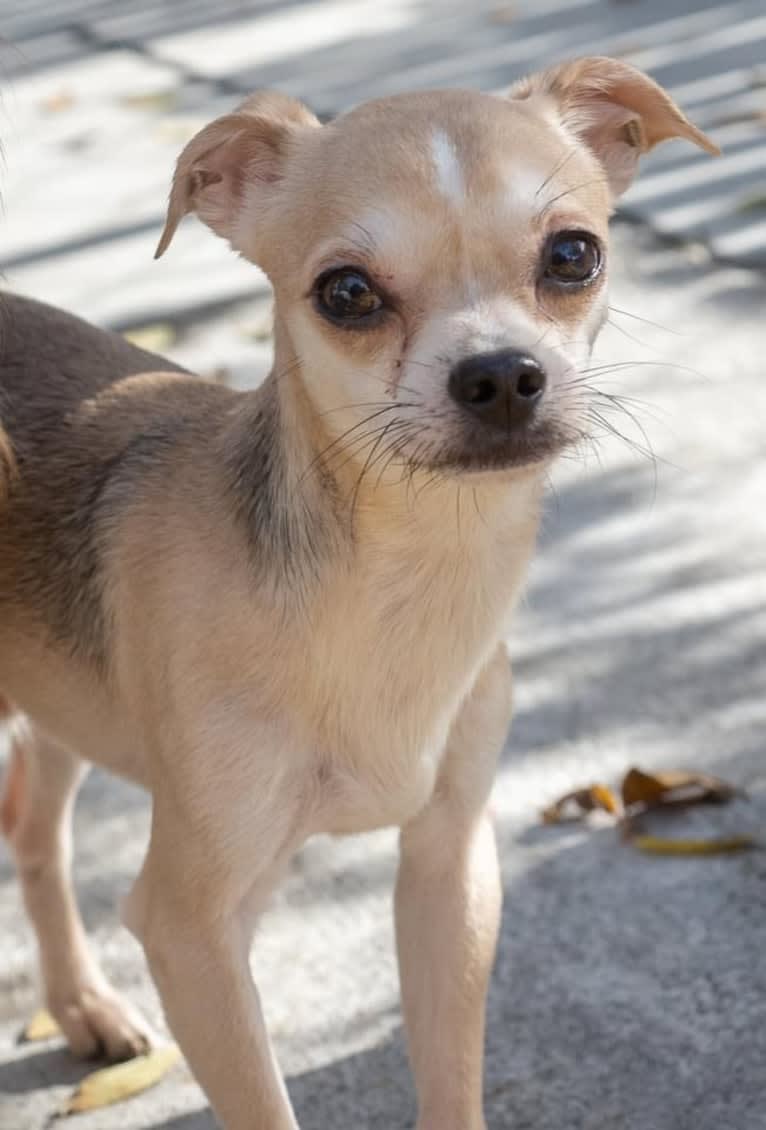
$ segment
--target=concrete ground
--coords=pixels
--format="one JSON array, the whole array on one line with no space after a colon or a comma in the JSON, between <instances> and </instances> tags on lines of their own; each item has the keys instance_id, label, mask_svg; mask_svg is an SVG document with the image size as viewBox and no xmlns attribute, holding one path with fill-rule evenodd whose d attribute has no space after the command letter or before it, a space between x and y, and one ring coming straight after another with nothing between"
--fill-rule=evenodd
<instances>
[{"instance_id":1,"label":"concrete ground","mask_svg":"<svg viewBox=\"0 0 766 1130\"><path fill-rule=\"evenodd\" d=\"M683 818L667 831L766 833L766 382L763 375L765 276L727 261L709 231L680 231L681 243L658 242L661 210L652 195L641 224L617 221L611 316L595 354L620 367L598 379L603 390L629 395L636 418L611 417L628 442L609 436L585 462L562 462L554 476L542 542L510 643L517 684L516 715L494 792L506 892L503 926L489 1012L486 1113L492 1130L764 1130L766 1121L766 853L675 861L640 856L606 826L542 828L538 810L572 786L618 779L629 766L699 768L720 774L748 790L749 800ZM237 382L252 381L269 363L267 294L261 279L190 222L166 264L148 265L171 159L196 114L229 102L250 57L287 86L313 82L319 109L336 110L328 75L347 75L355 44L331 37L327 5L217 4L218 24L194 31L213 4L31 2L0 5L7 34L16 34L31 62L13 78L3 111L11 123L3 240L7 283L118 327L131 327L194 368L226 367ZM415 1119L398 1009L390 914L396 837L390 832L344 841L316 840L301 853L264 921L254 948L253 967L303 1130L406 1130ZM762 4L586 3L516 4L526 41L517 65L545 51L579 50L588 20L602 19L603 39L640 28L719 93L751 64L735 53L759 42ZM160 1010L139 949L117 922L115 906L140 864L148 825L148 803L139 791L94 771L83 790L76 814L77 886L94 947L109 976L161 1026ZM81 1071L57 1044L17 1047L14 1036L37 1001L34 950L7 854L0 848L0 1130L41 1130ZM81 1130L212 1130L203 1097L183 1067L156 1089L119 1107L76 1118ZM403 53L401 85L435 63L437 6L386 2L375 7L374 42ZM487 33L479 3L470 40L466 5L445 5L446 37L462 19L462 55L451 47L447 80L461 81L460 59L475 59L477 85L501 85L489 62L508 25L497 16ZM722 205L730 223L758 249L758 213ZM712 162L680 195L690 205L717 182ZM258 18L270 34L241 49L241 21ZM385 80L385 58L365 73L357 58L361 92ZM737 164L730 192L753 193L755 182ZM691 47L695 36L729 44L732 56ZM666 26L686 13L696 31ZM737 153L762 152L753 139ZM305 19L284 25L288 8ZM648 164L647 184L662 166Z\"/></svg>"}]
</instances>

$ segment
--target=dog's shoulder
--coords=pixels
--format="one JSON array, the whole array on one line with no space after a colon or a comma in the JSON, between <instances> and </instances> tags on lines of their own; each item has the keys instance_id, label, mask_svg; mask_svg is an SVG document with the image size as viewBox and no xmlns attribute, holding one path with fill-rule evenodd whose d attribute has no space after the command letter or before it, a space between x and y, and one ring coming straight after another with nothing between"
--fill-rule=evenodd
<instances>
[{"instance_id":1,"label":"dog's shoulder","mask_svg":"<svg viewBox=\"0 0 766 1130\"><path fill-rule=\"evenodd\" d=\"M11 294L0 295L0 420L13 460L13 474L0 515L0 602L24 602L67 648L103 662L106 650L107 625L103 597L105 524L119 521L119 510L129 504L143 477L163 475L162 464L181 442L209 430L234 394L219 385L192 376L165 359L135 347L119 334L102 330L62 310Z\"/></svg>"}]
</instances>

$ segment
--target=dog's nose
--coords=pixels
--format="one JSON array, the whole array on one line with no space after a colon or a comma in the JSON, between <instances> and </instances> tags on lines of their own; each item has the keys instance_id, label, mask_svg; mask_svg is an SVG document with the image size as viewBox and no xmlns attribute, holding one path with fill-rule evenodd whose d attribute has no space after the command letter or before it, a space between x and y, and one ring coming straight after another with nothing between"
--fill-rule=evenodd
<instances>
[{"instance_id":1,"label":"dog's nose","mask_svg":"<svg viewBox=\"0 0 766 1130\"><path fill-rule=\"evenodd\" d=\"M527 424L543 394L546 383L546 374L538 362L527 354L508 349L477 354L463 360L453 367L448 381L448 391L454 401L471 412L490 426L509 431Z\"/></svg>"}]
</instances>

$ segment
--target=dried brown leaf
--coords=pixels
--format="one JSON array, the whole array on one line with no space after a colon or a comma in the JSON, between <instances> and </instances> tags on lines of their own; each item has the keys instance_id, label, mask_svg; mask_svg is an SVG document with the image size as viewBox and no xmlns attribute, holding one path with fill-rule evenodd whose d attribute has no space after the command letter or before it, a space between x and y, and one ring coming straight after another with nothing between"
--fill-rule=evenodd
<instances>
[{"instance_id":1,"label":"dried brown leaf","mask_svg":"<svg viewBox=\"0 0 766 1130\"><path fill-rule=\"evenodd\" d=\"M707 774L676 770L648 773L634 767L627 772L621 786L622 801L626 809L638 807L647 809L681 804L724 803L736 795L736 790L725 781Z\"/></svg>"}]
</instances>

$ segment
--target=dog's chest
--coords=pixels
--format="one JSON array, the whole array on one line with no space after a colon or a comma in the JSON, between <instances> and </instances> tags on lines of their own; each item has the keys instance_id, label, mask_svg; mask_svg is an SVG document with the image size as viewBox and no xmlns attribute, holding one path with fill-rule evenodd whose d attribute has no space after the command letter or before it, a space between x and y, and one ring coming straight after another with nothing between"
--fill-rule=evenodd
<instances>
[{"instance_id":1,"label":"dog's chest","mask_svg":"<svg viewBox=\"0 0 766 1130\"><path fill-rule=\"evenodd\" d=\"M346 759L320 757L317 769L318 794L319 800L316 816L317 831L335 835L355 834L387 826L406 824L427 804L433 792L444 747L444 742L431 748L414 751L397 751L396 755L381 759L375 764L368 758L355 764Z\"/></svg>"},{"instance_id":2,"label":"dog's chest","mask_svg":"<svg viewBox=\"0 0 766 1130\"><path fill-rule=\"evenodd\" d=\"M409 821L426 805L433 792L452 726L480 671L494 651L507 626L521 571L516 562L492 566L499 576L481 575L464 577L453 561L445 557L416 577L412 572L394 582L378 574L374 583L345 589L345 614L332 616L332 628L317 647L322 659L311 676L313 702L321 708L315 771L319 800L317 812L321 832L348 833Z\"/></svg>"},{"instance_id":3,"label":"dog's chest","mask_svg":"<svg viewBox=\"0 0 766 1130\"><path fill-rule=\"evenodd\" d=\"M472 676L464 657L448 666L408 632L392 639L392 625L383 631L373 618L361 614L355 618L353 636L326 655L318 697L323 702L315 774L320 796L319 812L323 831L339 834L359 832L386 825L401 824L412 818L430 799L452 722L464 685Z\"/></svg>"}]
</instances>

